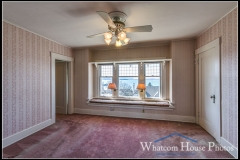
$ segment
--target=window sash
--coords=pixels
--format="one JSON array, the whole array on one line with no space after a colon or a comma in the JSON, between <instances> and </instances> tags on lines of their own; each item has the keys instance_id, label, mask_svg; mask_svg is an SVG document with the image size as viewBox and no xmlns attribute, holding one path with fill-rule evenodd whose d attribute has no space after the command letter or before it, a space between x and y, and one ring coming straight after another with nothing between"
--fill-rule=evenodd
<instances>
[{"instance_id":1,"label":"window sash","mask_svg":"<svg viewBox=\"0 0 240 160\"><path fill-rule=\"evenodd\" d=\"M102 83L102 79L104 78L108 79L106 78L111 78L110 82L108 83L112 83L113 79L113 75L114 73L113 69L113 65L111 64L102 64L104 65L100 65L99 69L100 71L99 78L98 89L98 93L99 97L112 97L113 95L113 93L111 89L107 89L108 86L100 84ZM108 74L103 74L104 76L102 76L103 71L102 73L103 66L104 67L105 67L108 66L110 67L103 69L107 71L107 73L111 72L113 73ZM102 94L103 89L105 93L106 91L106 94L104 94L106 95ZM110 75L112 76L109 76Z\"/></svg>"},{"instance_id":2,"label":"window sash","mask_svg":"<svg viewBox=\"0 0 240 160\"><path fill-rule=\"evenodd\" d=\"M111 78L110 83L112 82L112 77L100 77L100 80L99 87L100 85L99 90L99 95L102 96L109 96L107 97L112 96L113 96L112 91L112 90L107 88L108 86L109 85L102 84L103 79L102 81L102 79L105 78ZM103 95L102 92L105 92Z\"/></svg>"},{"instance_id":3,"label":"window sash","mask_svg":"<svg viewBox=\"0 0 240 160\"><path fill-rule=\"evenodd\" d=\"M146 62L148 63L144 63L144 76L147 77L155 77L153 76L158 77L161 75L161 62ZM158 71L160 72L158 74L160 75L153 75L151 76L146 74L146 68L147 70L146 65L154 65L155 64L159 64ZM151 71L152 73L155 71ZM152 67L151 69L153 69ZM155 68L155 67L154 66L154 68Z\"/></svg>"},{"instance_id":4,"label":"window sash","mask_svg":"<svg viewBox=\"0 0 240 160\"><path fill-rule=\"evenodd\" d=\"M111 64L107 64L103 65L100 65L100 76L103 77L112 77L113 75L113 65Z\"/></svg>"},{"instance_id":5,"label":"window sash","mask_svg":"<svg viewBox=\"0 0 240 160\"><path fill-rule=\"evenodd\" d=\"M123 78L127 78L129 77L130 79L129 75L128 77L123 76L125 77L122 76L119 76L118 79L118 97L136 97L134 98L138 97L138 90L136 88L139 82L139 77L137 76L132 76L131 78L133 79L125 80L126 81L130 81L130 83L126 82L120 83L121 80L119 79ZM123 86L120 85L122 84ZM122 81L124 81L123 79ZM124 85L124 89L123 87Z\"/></svg>"},{"instance_id":6,"label":"window sash","mask_svg":"<svg viewBox=\"0 0 240 160\"><path fill-rule=\"evenodd\" d=\"M161 77L162 73L162 63L160 62L146 62L148 63L144 63L144 81L146 86L145 95L145 99L162 99L162 75ZM147 81L148 81L147 79L150 78L159 78L158 84L156 85L159 85L157 89L157 86L152 85L153 87L148 86ZM150 69L152 74L153 72L153 76L151 76L145 72L149 71ZM151 65L153 66L148 68L151 68L147 70L146 65ZM155 64L158 64L158 68L156 68ZM155 97L156 93L159 96ZM156 69L156 71L152 70L155 69ZM157 72L159 73L156 73Z\"/></svg>"},{"instance_id":7,"label":"window sash","mask_svg":"<svg viewBox=\"0 0 240 160\"><path fill-rule=\"evenodd\" d=\"M137 63L127 63L123 64L118 64L118 76L121 77L135 77L139 76L139 64ZM121 68L121 66L127 66L129 65L133 65L131 66L135 69L131 69L128 67L124 68L126 67ZM124 75L124 70L122 72L121 69L126 69L125 70L125 74Z\"/></svg>"}]
</instances>

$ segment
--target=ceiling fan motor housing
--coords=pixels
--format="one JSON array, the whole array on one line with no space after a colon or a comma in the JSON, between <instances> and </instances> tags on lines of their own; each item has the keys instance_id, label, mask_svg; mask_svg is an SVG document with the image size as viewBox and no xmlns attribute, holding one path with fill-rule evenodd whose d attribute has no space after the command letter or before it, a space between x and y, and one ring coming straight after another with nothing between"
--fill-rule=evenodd
<instances>
[{"instance_id":1,"label":"ceiling fan motor housing","mask_svg":"<svg viewBox=\"0 0 240 160\"><path fill-rule=\"evenodd\" d=\"M116 27L117 28L113 28L108 25L108 29L112 32L113 32L116 37L120 32L122 32L125 26L125 22L124 24L125 20L126 22L127 16L125 13L118 11L112 11L114 12L110 12L109 15L112 20L114 23Z\"/></svg>"},{"instance_id":2,"label":"ceiling fan motor housing","mask_svg":"<svg viewBox=\"0 0 240 160\"><path fill-rule=\"evenodd\" d=\"M126 22L127 16L125 13L118 11L114 11L109 13L108 14L112 20L112 21L116 21L123 22L124 24L125 20Z\"/></svg>"}]
</instances>

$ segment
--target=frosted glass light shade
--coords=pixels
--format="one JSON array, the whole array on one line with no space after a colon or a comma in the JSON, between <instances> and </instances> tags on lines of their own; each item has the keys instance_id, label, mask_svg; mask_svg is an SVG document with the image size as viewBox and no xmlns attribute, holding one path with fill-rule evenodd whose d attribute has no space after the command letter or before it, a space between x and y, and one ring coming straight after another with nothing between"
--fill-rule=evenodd
<instances>
[{"instance_id":1,"label":"frosted glass light shade","mask_svg":"<svg viewBox=\"0 0 240 160\"><path fill-rule=\"evenodd\" d=\"M121 31L118 35L118 37L120 40L124 40L126 37L126 33L122 31L122 33Z\"/></svg>"},{"instance_id":2,"label":"frosted glass light shade","mask_svg":"<svg viewBox=\"0 0 240 160\"><path fill-rule=\"evenodd\" d=\"M105 40L106 39L111 39L112 37L112 33L110 32L106 32L108 33L104 33Z\"/></svg>"},{"instance_id":3,"label":"frosted glass light shade","mask_svg":"<svg viewBox=\"0 0 240 160\"><path fill-rule=\"evenodd\" d=\"M111 39L104 39L107 44L109 45L111 41Z\"/></svg>"},{"instance_id":4,"label":"frosted glass light shade","mask_svg":"<svg viewBox=\"0 0 240 160\"><path fill-rule=\"evenodd\" d=\"M114 44L118 47L120 47L122 45L120 41L121 40L116 40L116 44Z\"/></svg>"},{"instance_id":5,"label":"frosted glass light shade","mask_svg":"<svg viewBox=\"0 0 240 160\"><path fill-rule=\"evenodd\" d=\"M126 33L123 31L121 32L117 35L117 39L115 45L117 47L118 47L128 44L128 43L130 40L131 39L126 37ZM107 45L109 45L111 43L112 37L116 36L114 35L110 32L106 32L105 34L104 32L104 40Z\"/></svg>"},{"instance_id":6,"label":"frosted glass light shade","mask_svg":"<svg viewBox=\"0 0 240 160\"><path fill-rule=\"evenodd\" d=\"M125 38L123 41L126 43L124 44L128 44L128 43L130 40L130 38Z\"/></svg>"}]
</instances>

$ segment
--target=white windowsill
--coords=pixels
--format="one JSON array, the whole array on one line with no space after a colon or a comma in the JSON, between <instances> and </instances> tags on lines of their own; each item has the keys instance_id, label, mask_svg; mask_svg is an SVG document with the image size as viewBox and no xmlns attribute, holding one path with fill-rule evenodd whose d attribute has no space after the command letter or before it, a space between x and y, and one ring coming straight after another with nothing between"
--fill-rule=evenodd
<instances>
[{"instance_id":1,"label":"white windowsill","mask_svg":"<svg viewBox=\"0 0 240 160\"><path fill-rule=\"evenodd\" d=\"M114 107L125 108L129 108L149 110L172 110L176 107L173 107L173 103L169 102L171 101L165 100L147 99L139 99L141 98L135 99L131 99L111 97L96 97L92 99L99 99L100 101L100 102L90 102L90 100L87 101L87 105L91 106L108 107ZM156 104L154 105L150 102L167 102L170 104ZM102 100L115 100L118 102L116 103L113 101L113 103L110 102L110 103L106 101L106 102L101 101ZM133 103L129 102L129 104L128 101L131 101L135 103ZM122 101L124 103L122 103L118 101ZM139 102L139 103L136 102L140 101ZM148 103L149 101L149 105Z\"/></svg>"},{"instance_id":2,"label":"white windowsill","mask_svg":"<svg viewBox=\"0 0 240 160\"><path fill-rule=\"evenodd\" d=\"M130 98L126 97L111 97L104 96L100 97L94 97L90 99L104 99L115 100L119 100L134 101L142 101L157 102L169 102L169 100L165 100L157 98L142 98L144 99L138 98L134 98L130 97L132 98L128 97Z\"/></svg>"}]
</instances>

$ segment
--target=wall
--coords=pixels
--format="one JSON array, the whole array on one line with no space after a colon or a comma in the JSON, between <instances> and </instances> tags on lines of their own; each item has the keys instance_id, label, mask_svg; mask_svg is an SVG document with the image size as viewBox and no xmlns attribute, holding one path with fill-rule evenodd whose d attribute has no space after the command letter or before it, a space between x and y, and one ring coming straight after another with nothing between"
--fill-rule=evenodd
<instances>
[{"instance_id":1,"label":"wall","mask_svg":"<svg viewBox=\"0 0 240 160\"><path fill-rule=\"evenodd\" d=\"M110 60L135 59L150 58L154 58L163 57L170 58L169 45L164 45L160 46L144 47L135 48L119 49L105 50L93 51L92 53L91 60L93 61Z\"/></svg>"},{"instance_id":2,"label":"wall","mask_svg":"<svg viewBox=\"0 0 240 160\"><path fill-rule=\"evenodd\" d=\"M88 96L88 71L89 53L90 52L88 49L85 49L81 50L74 50L74 88L74 107L77 108L87 108L86 103Z\"/></svg>"},{"instance_id":3,"label":"wall","mask_svg":"<svg viewBox=\"0 0 240 160\"><path fill-rule=\"evenodd\" d=\"M25 30L3 21L3 92L3 139L42 122L50 119L50 52L53 52L67 56L72 57L72 50L69 48L47 39Z\"/></svg>"},{"instance_id":4,"label":"wall","mask_svg":"<svg viewBox=\"0 0 240 160\"><path fill-rule=\"evenodd\" d=\"M66 110L66 101L67 87L66 89L67 83L67 72L66 74L67 67L66 69L67 63L65 62L56 62L55 68L56 74L56 84L55 82L56 88L56 113L65 113L64 110Z\"/></svg>"},{"instance_id":5,"label":"wall","mask_svg":"<svg viewBox=\"0 0 240 160\"><path fill-rule=\"evenodd\" d=\"M187 40L183 41L174 41L171 43L172 65L172 97L176 107L174 114L179 115L191 115L195 117L195 85L195 70L194 57L195 45L195 41L191 40Z\"/></svg>"},{"instance_id":6,"label":"wall","mask_svg":"<svg viewBox=\"0 0 240 160\"><path fill-rule=\"evenodd\" d=\"M162 57L171 58L170 55L172 55L173 69L173 100L175 104L176 109L172 111L154 110L146 110L145 113L154 114L162 114L173 115L188 116L195 117L194 87L194 62L195 40L187 40L185 41L180 41L172 42L170 48L170 45L166 45L155 47L143 47L127 49L119 49L95 51L91 51L87 49L78 50L74 50L75 68L74 74L75 88L75 102L74 106L78 109L83 109L102 110L107 111L110 109L107 107L101 107L91 106L85 105L88 97L88 85L89 81L88 76L88 62L91 61L112 60L127 59L132 60L140 58L151 58ZM142 113L142 109L136 109L116 108L114 111ZM171 49L173 52L169 53Z\"/></svg>"},{"instance_id":7,"label":"wall","mask_svg":"<svg viewBox=\"0 0 240 160\"><path fill-rule=\"evenodd\" d=\"M208 43L220 37L221 39L221 86L222 92L221 90L222 104L222 137L227 140L236 147L238 147L238 88L238 40L237 36L238 32L238 8L236 8L206 31L202 34L196 39L196 48L199 48Z\"/></svg>"}]
</instances>

